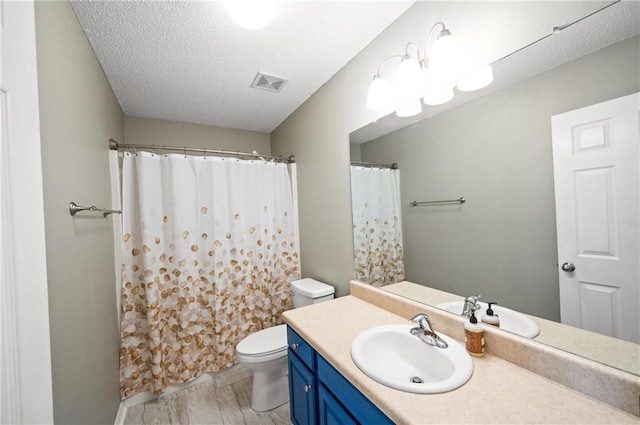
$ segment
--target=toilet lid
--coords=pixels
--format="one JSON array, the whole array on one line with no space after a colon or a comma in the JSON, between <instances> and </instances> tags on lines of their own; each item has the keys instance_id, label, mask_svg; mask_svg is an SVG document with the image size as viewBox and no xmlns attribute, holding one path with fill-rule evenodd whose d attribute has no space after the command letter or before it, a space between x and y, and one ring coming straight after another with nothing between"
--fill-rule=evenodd
<instances>
[{"instance_id":1,"label":"toilet lid","mask_svg":"<svg viewBox=\"0 0 640 425\"><path fill-rule=\"evenodd\" d=\"M287 346L287 334L286 325L280 325L261 330L246 337L237 344L236 351L240 354L250 356L267 355L282 350L286 350Z\"/></svg>"},{"instance_id":2,"label":"toilet lid","mask_svg":"<svg viewBox=\"0 0 640 425\"><path fill-rule=\"evenodd\" d=\"M294 293L296 292L307 297L313 298L313 299L334 294L335 291L333 286L323 283L311 278L303 278L305 279L295 280L291 282Z\"/></svg>"}]
</instances>

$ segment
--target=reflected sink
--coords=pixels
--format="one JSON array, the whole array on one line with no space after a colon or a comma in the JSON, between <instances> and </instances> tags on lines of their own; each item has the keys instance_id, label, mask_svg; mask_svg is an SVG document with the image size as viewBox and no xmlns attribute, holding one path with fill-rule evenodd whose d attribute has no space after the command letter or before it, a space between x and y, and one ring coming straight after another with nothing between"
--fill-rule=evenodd
<instances>
[{"instance_id":1,"label":"reflected sink","mask_svg":"<svg viewBox=\"0 0 640 425\"><path fill-rule=\"evenodd\" d=\"M510 309L493 304L492 308L500 319L500 328L515 334L529 338L535 338L539 333L539 329L536 323L526 315ZM464 301L456 301L437 305L436 307L459 315L463 312ZM478 302L481 308L475 313L479 323L481 323L481 318L488 306L486 303ZM492 325L484 324L487 327Z\"/></svg>"},{"instance_id":2,"label":"reflected sink","mask_svg":"<svg viewBox=\"0 0 640 425\"><path fill-rule=\"evenodd\" d=\"M354 340L351 347L351 357L360 370L375 381L398 390L414 393L439 393L456 389L468 381L473 371L473 362L461 343L444 335L438 335L448 343L448 348L444 349L429 345L410 333L415 324L395 324L375 327L360 333Z\"/></svg>"}]
</instances>

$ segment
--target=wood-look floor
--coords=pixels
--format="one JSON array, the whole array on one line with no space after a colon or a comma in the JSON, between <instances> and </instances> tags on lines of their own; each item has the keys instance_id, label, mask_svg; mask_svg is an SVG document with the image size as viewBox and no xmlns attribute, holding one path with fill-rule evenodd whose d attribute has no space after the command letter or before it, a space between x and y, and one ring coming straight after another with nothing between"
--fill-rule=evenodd
<instances>
[{"instance_id":1,"label":"wood-look floor","mask_svg":"<svg viewBox=\"0 0 640 425\"><path fill-rule=\"evenodd\" d=\"M249 425L291 425L290 418L289 402L269 412L256 412L250 408L252 385L252 376L250 370L241 366L235 366L232 371L219 377L214 380L192 386L148 402L127 408L125 425L196 424Z\"/></svg>"}]
</instances>

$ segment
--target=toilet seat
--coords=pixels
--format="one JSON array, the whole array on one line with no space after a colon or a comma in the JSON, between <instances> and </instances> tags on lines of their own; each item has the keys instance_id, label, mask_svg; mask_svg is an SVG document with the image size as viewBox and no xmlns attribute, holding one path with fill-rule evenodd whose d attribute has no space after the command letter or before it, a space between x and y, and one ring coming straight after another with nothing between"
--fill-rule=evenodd
<instances>
[{"instance_id":1,"label":"toilet seat","mask_svg":"<svg viewBox=\"0 0 640 425\"><path fill-rule=\"evenodd\" d=\"M263 329L248 336L238 343L236 347L236 352L239 356L251 358L271 356L273 354L278 354L282 353L286 354L287 346L287 336L286 325L278 325L273 327Z\"/></svg>"}]
</instances>

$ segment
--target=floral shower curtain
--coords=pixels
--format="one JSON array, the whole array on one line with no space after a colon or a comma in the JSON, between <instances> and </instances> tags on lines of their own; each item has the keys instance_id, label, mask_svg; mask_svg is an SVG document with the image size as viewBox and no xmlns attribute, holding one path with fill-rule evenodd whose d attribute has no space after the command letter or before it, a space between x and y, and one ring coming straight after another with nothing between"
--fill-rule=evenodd
<instances>
[{"instance_id":1,"label":"floral shower curtain","mask_svg":"<svg viewBox=\"0 0 640 425\"><path fill-rule=\"evenodd\" d=\"M286 164L213 157L188 157L184 155L159 155L140 152L134 155L125 154L123 166L123 272L120 365L121 394L123 398L142 391L163 392L169 384L187 382L207 372L217 371L235 364L235 346L242 338L255 331L281 323L281 313L292 306L291 281L300 278L299 258L294 224L292 193Z\"/></svg>"},{"instance_id":2,"label":"floral shower curtain","mask_svg":"<svg viewBox=\"0 0 640 425\"><path fill-rule=\"evenodd\" d=\"M399 182L399 171L386 168L375 168L356 166L351 166L351 183L355 271L357 280L379 287L405 280L403 253Z\"/></svg>"}]
</instances>

